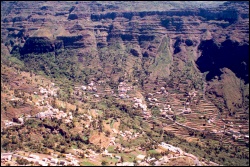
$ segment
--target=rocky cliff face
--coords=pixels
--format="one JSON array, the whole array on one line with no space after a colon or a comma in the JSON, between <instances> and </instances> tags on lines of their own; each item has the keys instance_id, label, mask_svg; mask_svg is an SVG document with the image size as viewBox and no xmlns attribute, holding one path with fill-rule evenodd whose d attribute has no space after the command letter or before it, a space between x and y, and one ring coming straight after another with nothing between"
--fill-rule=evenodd
<instances>
[{"instance_id":1,"label":"rocky cliff face","mask_svg":"<svg viewBox=\"0 0 250 167\"><path fill-rule=\"evenodd\" d=\"M110 66L114 66L113 74L117 67L111 64L108 67L104 62L109 59L102 57L110 55L118 57L118 55L124 53L128 54L132 58L124 59L124 67L119 68L127 68L127 73L131 72L130 68L141 70L150 75L157 77L158 72L154 70L157 69L167 70L159 77L168 77L170 74L170 67L173 62L173 57L177 58L185 62L190 59L196 62L200 71L203 72L209 71L207 78L208 81L215 77L223 73L220 69L226 67L235 73L237 77L242 78L247 84L249 81L248 75L249 63L249 2L219 2L210 3L206 6L202 6L200 2L194 3L168 2L164 3L158 2L155 4L149 2L141 5L143 7L137 9L132 7L129 9L129 2L112 2L112 4L108 4L104 2L54 2L1 2L1 35L2 41L10 50L19 48L21 54L34 53L54 52L60 49L73 49L79 56L79 61L86 63L88 65L100 65L103 71L110 71ZM115 46L120 53L114 53L109 50L111 46ZM164 67L160 62L170 63ZM140 66L135 66L136 62L139 62ZM85 57L91 55L89 59ZM106 54L103 54L105 49ZM133 65L128 65L128 62Z\"/></svg>"},{"instance_id":2,"label":"rocky cliff face","mask_svg":"<svg viewBox=\"0 0 250 167\"><path fill-rule=\"evenodd\" d=\"M140 46L141 50L150 50L146 46L150 43L158 45L154 40L161 39L164 35L168 35L173 41L174 47L180 36L183 40L177 45L187 45L182 41L189 40L195 44L187 47L195 47L205 38L212 38L221 43L227 38L237 36L241 42L249 40L244 34L248 34L248 6L244 3L225 3L216 8L204 8L172 9L165 11L138 11L140 12L128 11L124 12L120 11L109 12L113 9L117 9L118 7L103 5L96 3L81 3L65 2L55 5L56 2L37 3L11 2L3 2L1 6L8 8L8 10L2 10L2 38L7 39L15 31L22 31L26 29L27 33L20 36L18 38L28 37L27 34L31 35L40 29L49 28L54 36L57 26L61 26L72 35L70 41L65 43L66 37L64 39L64 43L66 46L70 44L73 48L86 47L86 46L97 47L104 47L112 43L117 41L136 44ZM88 38L90 35L93 39L90 44L73 41L74 36ZM99 12L90 12L96 10ZM89 32L93 33L92 37ZM59 36L57 38L63 38Z\"/></svg>"}]
</instances>

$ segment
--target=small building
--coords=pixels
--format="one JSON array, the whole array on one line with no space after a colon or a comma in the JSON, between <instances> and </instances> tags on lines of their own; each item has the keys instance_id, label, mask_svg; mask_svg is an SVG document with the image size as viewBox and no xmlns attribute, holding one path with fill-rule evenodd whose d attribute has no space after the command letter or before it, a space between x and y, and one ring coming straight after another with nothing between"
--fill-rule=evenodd
<instances>
[{"instance_id":1,"label":"small building","mask_svg":"<svg viewBox=\"0 0 250 167\"><path fill-rule=\"evenodd\" d=\"M30 153L29 158L32 158L38 160L41 158L37 155L31 154Z\"/></svg>"},{"instance_id":2,"label":"small building","mask_svg":"<svg viewBox=\"0 0 250 167\"><path fill-rule=\"evenodd\" d=\"M139 154L136 158L140 160L142 160L147 156Z\"/></svg>"},{"instance_id":3,"label":"small building","mask_svg":"<svg viewBox=\"0 0 250 167\"><path fill-rule=\"evenodd\" d=\"M18 121L22 124L24 123L24 119L20 117L19 119L18 117Z\"/></svg>"},{"instance_id":4,"label":"small building","mask_svg":"<svg viewBox=\"0 0 250 167\"><path fill-rule=\"evenodd\" d=\"M115 158L119 160L121 159L121 156L114 155L114 159Z\"/></svg>"},{"instance_id":5,"label":"small building","mask_svg":"<svg viewBox=\"0 0 250 167\"><path fill-rule=\"evenodd\" d=\"M94 86L94 82L92 80L90 84L87 85L91 86Z\"/></svg>"},{"instance_id":6,"label":"small building","mask_svg":"<svg viewBox=\"0 0 250 167\"><path fill-rule=\"evenodd\" d=\"M112 154L110 152L109 154L107 150L106 150L102 153L100 154L104 157L108 156L111 157L112 157Z\"/></svg>"},{"instance_id":7,"label":"small building","mask_svg":"<svg viewBox=\"0 0 250 167\"><path fill-rule=\"evenodd\" d=\"M1 160L10 161L12 157L12 153L6 153L8 154L4 153L6 154L1 154Z\"/></svg>"},{"instance_id":8,"label":"small building","mask_svg":"<svg viewBox=\"0 0 250 167\"><path fill-rule=\"evenodd\" d=\"M81 86L82 90L86 91L85 90L88 88L85 86Z\"/></svg>"},{"instance_id":9,"label":"small building","mask_svg":"<svg viewBox=\"0 0 250 167\"><path fill-rule=\"evenodd\" d=\"M117 166L134 166L134 163L132 162L125 162L121 163L117 163Z\"/></svg>"},{"instance_id":10,"label":"small building","mask_svg":"<svg viewBox=\"0 0 250 167\"><path fill-rule=\"evenodd\" d=\"M142 162L141 163L140 161L139 166L152 166L150 164L144 161Z\"/></svg>"},{"instance_id":11,"label":"small building","mask_svg":"<svg viewBox=\"0 0 250 167\"><path fill-rule=\"evenodd\" d=\"M7 122L6 121L5 126L12 126L13 124L13 122Z\"/></svg>"},{"instance_id":12,"label":"small building","mask_svg":"<svg viewBox=\"0 0 250 167\"><path fill-rule=\"evenodd\" d=\"M152 93L148 93L149 96L153 96L153 94Z\"/></svg>"},{"instance_id":13,"label":"small building","mask_svg":"<svg viewBox=\"0 0 250 167\"><path fill-rule=\"evenodd\" d=\"M86 88L90 91L93 89L91 88L93 87L89 86Z\"/></svg>"},{"instance_id":14,"label":"small building","mask_svg":"<svg viewBox=\"0 0 250 167\"><path fill-rule=\"evenodd\" d=\"M126 98L126 95L124 94L119 94L119 97L122 99Z\"/></svg>"},{"instance_id":15,"label":"small building","mask_svg":"<svg viewBox=\"0 0 250 167\"><path fill-rule=\"evenodd\" d=\"M57 164L58 163L58 159L56 158L52 158L51 161L51 163Z\"/></svg>"},{"instance_id":16,"label":"small building","mask_svg":"<svg viewBox=\"0 0 250 167\"><path fill-rule=\"evenodd\" d=\"M186 108L188 109L184 109L183 112L184 114L188 114L192 112L190 108Z\"/></svg>"},{"instance_id":17,"label":"small building","mask_svg":"<svg viewBox=\"0 0 250 167\"><path fill-rule=\"evenodd\" d=\"M165 142L160 142L162 143L158 146L162 148L173 152L182 154L183 152L180 148L172 146L172 145L164 143Z\"/></svg>"},{"instance_id":18,"label":"small building","mask_svg":"<svg viewBox=\"0 0 250 167\"><path fill-rule=\"evenodd\" d=\"M112 131L117 134L118 133L116 129L113 128Z\"/></svg>"},{"instance_id":19,"label":"small building","mask_svg":"<svg viewBox=\"0 0 250 167\"><path fill-rule=\"evenodd\" d=\"M156 102L159 101L155 98L154 98L151 100Z\"/></svg>"},{"instance_id":20,"label":"small building","mask_svg":"<svg viewBox=\"0 0 250 167\"><path fill-rule=\"evenodd\" d=\"M45 117L45 113L43 112L39 112L41 113L37 113L36 116L37 118L42 119Z\"/></svg>"},{"instance_id":21,"label":"small building","mask_svg":"<svg viewBox=\"0 0 250 167\"><path fill-rule=\"evenodd\" d=\"M48 164L47 163L43 161L39 161L38 163L42 166L48 166Z\"/></svg>"}]
</instances>

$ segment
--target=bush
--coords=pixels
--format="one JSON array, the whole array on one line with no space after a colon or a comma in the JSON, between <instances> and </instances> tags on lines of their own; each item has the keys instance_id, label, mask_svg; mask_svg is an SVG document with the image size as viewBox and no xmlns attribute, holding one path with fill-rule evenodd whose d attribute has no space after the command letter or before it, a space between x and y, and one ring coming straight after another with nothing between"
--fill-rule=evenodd
<instances>
[{"instance_id":1,"label":"bush","mask_svg":"<svg viewBox=\"0 0 250 167\"><path fill-rule=\"evenodd\" d=\"M107 162L103 160L101 163L103 167L104 166L107 165Z\"/></svg>"},{"instance_id":2,"label":"bush","mask_svg":"<svg viewBox=\"0 0 250 167\"><path fill-rule=\"evenodd\" d=\"M27 159L21 158L18 157L16 161L17 163L21 165L25 165L29 164L29 161Z\"/></svg>"}]
</instances>

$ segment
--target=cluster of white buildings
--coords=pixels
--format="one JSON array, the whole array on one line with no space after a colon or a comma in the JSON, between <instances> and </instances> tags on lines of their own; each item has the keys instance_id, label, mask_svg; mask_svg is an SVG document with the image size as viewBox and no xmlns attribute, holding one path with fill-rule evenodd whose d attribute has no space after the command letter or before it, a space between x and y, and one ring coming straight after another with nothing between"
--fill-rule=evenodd
<instances>
[{"instance_id":1,"label":"cluster of white buildings","mask_svg":"<svg viewBox=\"0 0 250 167\"><path fill-rule=\"evenodd\" d=\"M117 163L116 166L134 166L136 165L132 162L124 162L120 163Z\"/></svg>"},{"instance_id":2,"label":"cluster of white buildings","mask_svg":"<svg viewBox=\"0 0 250 167\"><path fill-rule=\"evenodd\" d=\"M22 125L8 120L4 120L5 126L8 127L16 125Z\"/></svg>"},{"instance_id":3,"label":"cluster of white buildings","mask_svg":"<svg viewBox=\"0 0 250 167\"><path fill-rule=\"evenodd\" d=\"M13 153L1 153L1 162L10 161L12 158Z\"/></svg>"},{"instance_id":4,"label":"cluster of white buildings","mask_svg":"<svg viewBox=\"0 0 250 167\"><path fill-rule=\"evenodd\" d=\"M166 142L161 142L161 145L160 143L159 147L170 151L176 153L180 153L182 156L183 152L180 148L172 146L172 145L164 143Z\"/></svg>"},{"instance_id":5,"label":"cluster of white buildings","mask_svg":"<svg viewBox=\"0 0 250 167\"><path fill-rule=\"evenodd\" d=\"M126 137L128 139L134 139L138 137L139 137L140 133L138 133L138 132L133 134L131 131L123 131L125 132L119 131L119 133L122 137Z\"/></svg>"},{"instance_id":6,"label":"cluster of white buildings","mask_svg":"<svg viewBox=\"0 0 250 167\"><path fill-rule=\"evenodd\" d=\"M115 141L115 137L111 137L110 140L109 146L110 145L114 145L115 146L116 145Z\"/></svg>"},{"instance_id":7,"label":"cluster of white buildings","mask_svg":"<svg viewBox=\"0 0 250 167\"><path fill-rule=\"evenodd\" d=\"M48 166L49 163L52 164L66 166L66 165L79 166L79 161L74 158L73 155L69 154L64 155L67 157L65 159L67 160L58 160L60 159L50 157L46 158L42 158L42 160L39 159L41 158L37 155L30 154L29 157L30 158L34 158L32 159L37 160L38 163L43 166Z\"/></svg>"},{"instance_id":8,"label":"cluster of white buildings","mask_svg":"<svg viewBox=\"0 0 250 167\"><path fill-rule=\"evenodd\" d=\"M164 114L173 115L174 113L172 110L171 105L167 104L169 105L165 105L167 106L162 109L164 110L160 109L160 110L162 114Z\"/></svg>"},{"instance_id":9,"label":"cluster of white buildings","mask_svg":"<svg viewBox=\"0 0 250 167\"><path fill-rule=\"evenodd\" d=\"M127 91L131 90L131 86L129 86L124 82L120 82L118 86L118 90L119 96L121 99L129 98L129 95L127 95Z\"/></svg>"},{"instance_id":10,"label":"cluster of white buildings","mask_svg":"<svg viewBox=\"0 0 250 167\"><path fill-rule=\"evenodd\" d=\"M46 88L41 87L39 88L39 92L43 95L44 95L45 98L49 97L47 96L52 96L57 97L57 92L58 88L54 88L54 82L53 84L52 82L51 87L48 91ZM34 94L37 94L37 92L34 92Z\"/></svg>"},{"instance_id":11,"label":"cluster of white buildings","mask_svg":"<svg viewBox=\"0 0 250 167\"><path fill-rule=\"evenodd\" d=\"M54 118L61 119L66 118L65 120L66 122L70 122L73 119L72 112L69 112L68 114L63 111L60 110L56 108L51 107L53 106L48 105L46 106L48 109L46 111L37 113L35 116L37 118L42 119L47 118L51 118L56 117Z\"/></svg>"},{"instance_id":12,"label":"cluster of white buildings","mask_svg":"<svg viewBox=\"0 0 250 167\"><path fill-rule=\"evenodd\" d=\"M193 113L192 112L191 108L185 108L185 105L183 110L182 108L182 113L187 114Z\"/></svg>"},{"instance_id":13,"label":"cluster of white buildings","mask_svg":"<svg viewBox=\"0 0 250 167\"><path fill-rule=\"evenodd\" d=\"M82 90L86 91L89 90L87 91L92 91L97 92L97 89L94 82L92 81L87 85L89 86L83 86L85 85L81 86Z\"/></svg>"},{"instance_id":14,"label":"cluster of white buildings","mask_svg":"<svg viewBox=\"0 0 250 167\"><path fill-rule=\"evenodd\" d=\"M197 93L197 91L191 91L188 93L188 97L196 97Z\"/></svg>"},{"instance_id":15,"label":"cluster of white buildings","mask_svg":"<svg viewBox=\"0 0 250 167\"><path fill-rule=\"evenodd\" d=\"M142 103L142 99L134 97L133 99L134 103L133 107L136 108L140 107L143 111L147 111L147 105Z\"/></svg>"},{"instance_id":16,"label":"cluster of white buildings","mask_svg":"<svg viewBox=\"0 0 250 167\"><path fill-rule=\"evenodd\" d=\"M164 88L166 87L161 87L159 92L155 92L158 94L164 94L168 95L168 93L166 89Z\"/></svg>"},{"instance_id":17,"label":"cluster of white buildings","mask_svg":"<svg viewBox=\"0 0 250 167\"><path fill-rule=\"evenodd\" d=\"M156 161L154 163L155 166L160 166L168 162L169 160L167 156L163 156L163 157Z\"/></svg>"},{"instance_id":18,"label":"cluster of white buildings","mask_svg":"<svg viewBox=\"0 0 250 167\"><path fill-rule=\"evenodd\" d=\"M110 157L114 156L110 153L107 153L109 152L105 149L101 154L103 157L109 156Z\"/></svg>"},{"instance_id":19,"label":"cluster of white buildings","mask_svg":"<svg viewBox=\"0 0 250 167\"><path fill-rule=\"evenodd\" d=\"M16 157L23 158L29 161L30 162L36 163L42 166L48 166L49 163L53 165L59 165L64 166L68 165L75 166L79 166L79 162L73 155L69 154L65 154L66 158L65 159L67 160L60 160L56 158L51 157L39 159L41 158L37 155L33 154L31 154L27 157L11 153L4 153L2 154L1 155L1 161L11 161L12 159L12 157Z\"/></svg>"}]
</instances>

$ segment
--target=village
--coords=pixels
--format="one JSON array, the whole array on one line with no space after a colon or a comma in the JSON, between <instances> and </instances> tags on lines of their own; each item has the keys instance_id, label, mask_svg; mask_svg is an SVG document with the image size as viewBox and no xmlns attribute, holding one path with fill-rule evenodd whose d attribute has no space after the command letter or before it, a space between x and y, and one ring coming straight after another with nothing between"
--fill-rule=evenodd
<instances>
[{"instance_id":1,"label":"village","mask_svg":"<svg viewBox=\"0 0 250 167\"><path fill-rule=\"evenodd\" d=\"M120 156L110 153L105 149L101 154L96 152L92 150L88 150L89 154L84 156L92 161L97 161L98 157L109 157L117 160L116 166L157 166L167 164L169 161L180 158L189 158L189 163L197 166L206 165L210 165L215 166L219 165L211 161L201 160L201 161L195 156L191 154L187 153L183 151L179 148L162 142L159 146L159 150L164 151L170 151L171 153L160 158L156 158L141 154L136 156L136 161L130 162L122 162ZM45 166L79 166L80 159L79 155L79 151L75 151L76 154L64 154L64 158L58 158L58 155L56 154L47 155L34 153L26 153L21 151L17 151L13 153L1 153L1 164L5 164L18 165L17 161L21 159L25 159L27 164L31 164Z\"/></svg>"},{"instance_id":2,"label":"village","mask_svg":"<svg viewBox=\"0 0 250 167\"><path fill-rule=\"evenodd\" d=\"M161 118L170 120L172 124L164 124L163 128L173 125L177 125L201 132L203 129L199 127L195 127L184 124L186 123L181 123L174 119L174 116L186 116L194 114L196 110L192 110L193 104L197 102L197 91L188 92L187 99L186 101L179 101L177 106L176 103L178 95L169 91L164 87L159 87L159 91L147 92L147 98L140 96L132 96L129 92L135 89L134 87L129 85L124 81L119 83L116 95L116 90L109 90L108 93L121 100L129 101L133 104L133 108L140 111L142 114L143 119L147 120L150 123L151 118ZM108 157L115 160L115 165L120 166L138 166L161 165L168 164L172 159L183 158L190 158L190 163L196 165L218 165L218 164L204 160L200 160L195 156L185 152L179 148L163 142L158 145L159 152L166 151L170 151L169 155L165 155L158 159L148 156L145 151L141 151L141 154L136 156L136 161L128 162L121 161L121 156L118 154L111 153L105 148L102 153L98 153L90 149L88 150L88 154L84 154L84 156L93 162L97 162L103 157ZM43 111L33 115L23 115L15 121L5 121L5 128L12 126L19 126L29 119L37 119L42 120L46 118L50 119L54 118L58 119L62 119L64 123L70 123L74 118L72 112L66 112L53 107L51 103L51 97L57 97L57 91L58 89L53 82L51 85L46 88L42 87L39 88L39 92L34 92L34 95L38 96L37 102L27 101L33 103ZM44 166L58 166L56 165L65 166L70 165L75 166L79 166L81 159L79 155L79 151L76 151L75 154L65 154L63 158L57 158L57 154L38 156L40 155L34 153L26 155L27 154L18 152L12 153L1 153L1 162L6 164L12 162L16 165L16 160L21 158L26 160L30 163L38 164ZM73 94L77 95L88 94L88 98L95 101L101 100L105 95L105 91L100 91L102 83L96 83L92 80L87 86L83 85L77 87ZM112 128L112 134L116 134L116 136L112 135L110 137L110 141L107 147L111 146L118 147L120 152L129 152L133 151L123 147L114 141L120 136L125 140L135 139L143 135L139 133L133 133L130 131L122 131ZM211 130L216 134L220 134L224 133L231 136L235 139L242 138L246 140L250 139L248 135L244 135L233 129L225 128L226 124L222 124L222 127L217 127L216 130ZM94 119L90 114L88 109L87 113L80 115L80 117L89 120L85 127L88 128ZM157 106L160 112L159 116L152 116L151 106ZM206 123L211 124L216 124L216 116L207 120ZM162 101L162 96L164 97L165 101ZM197 119L201 119L199 117L197 114ZM171 99L171 101L165 99Z\"/></svg>"}]
</instances>

